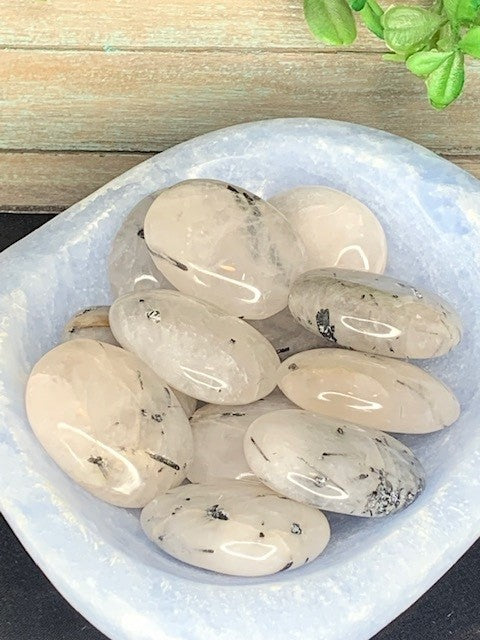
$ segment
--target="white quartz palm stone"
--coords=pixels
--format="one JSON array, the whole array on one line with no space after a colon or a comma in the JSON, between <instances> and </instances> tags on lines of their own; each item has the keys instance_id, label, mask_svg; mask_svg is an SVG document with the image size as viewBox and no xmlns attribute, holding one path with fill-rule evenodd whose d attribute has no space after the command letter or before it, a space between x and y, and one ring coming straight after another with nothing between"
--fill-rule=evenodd
<instances>
[{"instance_id":1,"label":"white quartz palm stone","mask_svg":"<svg viewBox=\"0 0 480 640\"><path fill-rule=\"evenodd\" d=\"M128 292L154 288L169 289L173 287L170 283L156 267L147 248L144 237L144 221L148 209L156 197L155 193L144 198L136 205L125 219L114 239L109 257L109 280L115 298Z\"/></svg>"},{"instance_id":2,"label":"white quartz palm stone","mask_svg":"<svg viewBox=\"0 0 480 640\"><path fill-rule=\"evenodd\" d=\"M209 304L173 291L153 290L124 295L112 304L110 312L110 322L114 335L123 347L134 352L173 387L197 399L218 404L247 404L269 394L276 385L276 371L280 362L272 345L258 332L245 322L232 316Z\"/></svg>"},{"instance_id":3,"label":"white quartz palm stone","mask_svg":"<svg viewBox=\"0 0 480 640\"><path fill-rule=\"evenodd\" d=\"M349 422L386 431L408 433L428 433L450 425L458 418L460 411L459 404L453 392L439 380L415 365L394 359L341 349L315 349L294 355L283 363L278 372L278 383L281 390L297 405L304 409Z\"/></svg>"},{"instance_id":4,"label":"white quartz palm stone","mask_svg":"<svg viewBox=\"0 0 480 640\"><path fill-rule=\"evenodd\" d=\"M172 387L172 390L176 396L187 417L190 418L194 413L196 409L197 405L197 399L191 397Z\"/></svg>"},{"instance_id":5,"label":"white quartz palm stone","mask_svg":"<svg viewBox=\"0 0 480 640\"><path fill-rule=\"evenodd\" d=\"M63 343L69 340L80 338L85 339L91 339L118 346L119 344L111 331L109 321L109 306L97 306L81 310L71 318L65 327L62 339ZM196 399L190 397L175 389L172 389L185 412L187 417L191 417L195 411L197 403Z\"/></svg>"},{"instance_id":6,"label":"white quartz palm stone","mask_svg":"<svg viewBox=\"0 0 480 640\"><path fill-rule=\"evenodd\" d=\"M304 410L282 410L263 415L252 423L246 433L244 441L245 456L250 467L259 479L274 490L294 500L307 503L325 510L365 517L381 517L397 511L409 505L424 488L424 472L422 466L409 449L389 435L340 421L333 420Z\"/></svg>"},{"instance_id":7,"label":"white quartz palm stone","mask_svg":"<svg viewBox=\"0 0 480 640\"><path fill-rule=\"evenodd\" d=\"M276 410L296 407L293 403L277 390L268 396L251 404L241 406L231 405L206 405L197 410L191 419L191 423L194 445L194 458L187 475L188 479L194 483L214 483L226 478L238 480L248 478L255 478L246 461L243 448L244 435L251 423L258 417L266 413Z\"/></svg>"},{"instance_id":8,"label":"white quartz palm stone","mask_svg":"<svg viewBox=\"0 0 480 640\"><path fill-rule=\"evenodd\" d=\"M322 336L314 334L307 330L296 321L287 306L287 308L268 318L261 320L250 320L249 324L259 331L274 347L281 360L299 352L320 347L325 347L332 346L331 342Z\"/></svg>"},{"instance_id":9,"label":"white quartz palm stone","mask_svg":"<svg viewBox=\"0 0 480 640\"><path fill-rule=\"evenodd\" d=\"M293 285L289 298L290 311L305 328L328 339L339 346L345 346L353 349L396 358L427 358L444 355L461 340L461 323L457 314L446 301L436 295L425 292L388 276L341 269L311 270L298 278Z\"/></svg>"},{"instance_id":10,"label":"white quartz palm stone","mask_svg":"<svg viewBox=\"0 0 480 640\"><path fill-rule=\"evenodd\" d=\"M118 347L91 340L75 340L60 345L44 355L34 367L28 380L26 394L26 406L29 420L35 434L47 452L68 475L98 498L122 507L142 507L156 495L181 483L192 459L193 449L191 430L184 412L171 390L137 356Z\"/></svg>"},{"instance_id":11,"label":"white quartz palm stone","mask_svg":"<svg viewBox=\"0 0 480 640\"><path fill-rule=\"evenodd\" d=\"M184 293L203 299L220 307L232 315L248 318L263 318L271 316L286 307L291 281L302 271L304 257L303 250L291 227L282 214L269 204L256 196L238 187L219 181L201 179L182 182L162 191L149 208L145 221L145 238L156 265L174 286Z\"/></svg>"},{"instance_id":12,"label":"white quartz palm stone","mask_svg":"<svg viewBox=\"0 0 480 640\"><path fill-rule=\"evenodd\" d=\"M79 338L96 340L116 346L119 346L110 329L109 320L109 306L95 306L89 308L83 309L72 316L65 326L61 341L64 342Z\"/></svg>"},{"instance_id":13,"label":"white quartz palm stone","mask_svg":"<svg viewBox=\"0 0 480 640\"><path fill-rule=\"evenodd\" d=\"M210 485L187 485L176 488L155 499L142 510L141 523L146 535L165 552L182 561L195 566L226 574L242 576L261 576L295 568L313 560L321 553L327 544L330 536L328 521L321 512L306 505L281 498L260 483L225 481Z\"/></svg>"},{"instance_id":14,"label":"white quartz palm stone","mask_svg":"<svg viewBox=\"0 0 480 640\"><path fill-rule=\"evenodd\" d=\"M274 196L268 201L283 213L303 243L306 253L306 271L318 268L334 267L382 273L385 268L387 257L387 245L384 231L378 220L369 208L355 198L345 193L323 186L300 186Z\"/></svg>"}]
</instances>

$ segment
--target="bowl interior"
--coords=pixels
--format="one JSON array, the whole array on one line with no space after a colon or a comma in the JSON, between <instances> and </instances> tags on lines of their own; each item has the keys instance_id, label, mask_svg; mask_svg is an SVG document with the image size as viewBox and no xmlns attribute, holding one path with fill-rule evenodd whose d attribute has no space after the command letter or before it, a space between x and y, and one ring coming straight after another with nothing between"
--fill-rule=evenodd
<instances>
[{"instance_id":1,"label":"bowl interior","mask_svg":"<svg viewBox=\"0 0 480 640\"><path fill-rule=\"evenodd\" d=\"M79 531L88 539L95 539L113 555L162 583L167 575L200 584L221 585L223 589L244 585L293 584L302 577L343 576L346 566L360 566L367 549L381 549L397 529L413 526L420 537L429 538L436 527L457 525L443 522L441 511L419 528L419 515L450 483L478 442L480 340L477 304L480 299L480 192L476 181L455 167L415 145L384 134L337 123L316 124L309 120L281 130L265 123L234 128L222 135L208 136L170 150L137 167L5 252L0 259L0 350L2 369L0 384L0 454L7 483L3 506L20 536L31 542L28 523L39 522L45 535L48 528L63 533L62 545L74 544ZM462 414L456 425L432 435L397 437L413 449L427 470L427 486L423 495L405 512L383 519L373 520L331 515L332 541L320 558L303 568L271 577L252 579L227 577L187 566L160 552L141 532L137 511L120 509L100 502L75 485L45 454L30 430L24 411L23 396L28 373L37 359L59 341L64 323L72 313L83 306L111 303L106 264L110 244L121 222L138 200L157 189L194 176L230 181L265 197L296 185L322 184L346 191L368 205L380 219L388 239L389 255L386 273L444 296L460 313L464 327L463 342L449 355L419 364L442 379L455 391L462 405ZM41 560L44 567L54 561L55 548L52 557ZM45 500L56 508L45 508Z\"/></svg>"}]
</instances>

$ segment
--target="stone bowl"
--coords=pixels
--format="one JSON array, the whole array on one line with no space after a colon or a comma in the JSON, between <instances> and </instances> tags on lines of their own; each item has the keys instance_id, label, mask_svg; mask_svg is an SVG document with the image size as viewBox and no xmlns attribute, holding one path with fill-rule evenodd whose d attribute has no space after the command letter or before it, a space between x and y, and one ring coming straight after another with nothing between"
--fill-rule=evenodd
<instances>
[{"instance_id":1,"label":"stone bowl","mask_svg":"<svg viewBox=\"0 0 480 640\"><path fill-rule=\"evenodd\" d=\"M130 170L4 252L0 257L0 465L3 483L1 504L4 514L30 555L69 602L113 640L265 640L367 640L427 590L462 554L480 533L480 437L479 422L480 313L480 183L462 170L407 140L355 125L314 119L285 119L241 125L206 135L164 152ZM427 488L421 497L404 512L378 520L331 516L332 540L324 554L304 568L264 578L234 578L203 571L178 562L159 551L140 531L138 513L104 504L79 488L46 456L27 423L23 397L28 373L39 357L57 343L66 319L80 307L111 302L105 263L110 244L125 215L144 195L184 179L202 177L232 181L264 197L297 185L320 183L348 192L371 207L385 227L390 249L387 272L441 294L454 304L463 318L465 333L462 343L450 355L421 364L452 387L462 403L462 416L454 426L435 434L400 438L414 449L427 470Z\"/></svg>"}]
</instances>

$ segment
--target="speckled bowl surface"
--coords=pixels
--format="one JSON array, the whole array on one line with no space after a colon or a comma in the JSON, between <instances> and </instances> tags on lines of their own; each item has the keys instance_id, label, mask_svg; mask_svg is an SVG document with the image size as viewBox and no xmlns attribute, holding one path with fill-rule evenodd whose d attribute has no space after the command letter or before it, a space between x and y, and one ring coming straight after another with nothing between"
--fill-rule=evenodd
<instances>
[{"instance_id":1,"label":"speckled bowl surface","mask_svg":"<svg viewBox=\"0 0 480 640\"><path fill-rule=\"evenodd\" d=\"M2 510L29 553L68 601L109 637L115 640L366 640L406 608L452 565L480 533L480 389L480 184L473 177L416 144L384 133L349 124L311 119L284 119L237 126L200 137L169 150L132 169L0 254L0 455ZM261 579L232 578L195 569L162 554L140 531L138 513L104 504L77 487L44 453L26 422L23 396L28 373L40 356L56 344L66 319L79 307L110 302L106 259L113 236L131 207L148 193L187 178L203 177L231 181L265 197L300 184L322 184L346 191L369 205L385 227L390 249L387 272L442 294L455 305L464 320L465 334L461 345L447 356L423 364L455 390L463 406L460 420L450 428L432 435L400 438L413 448L426 468L428 482L424 494L404 513L376 520L331 516L332 542L321 557L303 568Z\"/></svg>"}]
</instances>

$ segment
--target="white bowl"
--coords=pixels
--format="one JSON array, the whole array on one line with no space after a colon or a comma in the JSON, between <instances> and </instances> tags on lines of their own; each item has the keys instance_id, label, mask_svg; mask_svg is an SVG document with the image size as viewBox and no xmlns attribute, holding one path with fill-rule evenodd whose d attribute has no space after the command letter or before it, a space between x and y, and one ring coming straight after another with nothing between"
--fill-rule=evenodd
<instances>
[{"instance_id":1,"label":"white bowl","mask_svg":"<svg viewBox=\"0 0 480 640\"><path fill-rule=\"evenodd\" d=\"M0 465L3 483L1 503L4 514L31 556L70 603L107 635L116 640L266 640L366 640L419 597L459 558L480 533L479 431L480 303L480 186L474 178L412 142L354 125L311 119L288 119L241 125L203 136L164 152L124 174L4 252L0 257ZM442 294L455 305L463 319L466 334L460 346L447 356L423 364L453 388L462 403L462 416L452 428L428 436L400 437L414 449L427 470L427 487L423 495L403 513L377 520L331 516L332 542L320 558L303 568L262 579L238 579L207 572L182 564L160 552L141 532L137 513L104 504L79 488L47 457L31 432L25 416L23 394L29 370L39 357L57 343L65 320L79 307L110 302L105 259L115 232L133 205L148 193L183 179L199 177L229 180L265 197L300 184L323 184L349 192L373 208L386 229L390 250L387 272Z\"/></svg>"}]
</instances>

